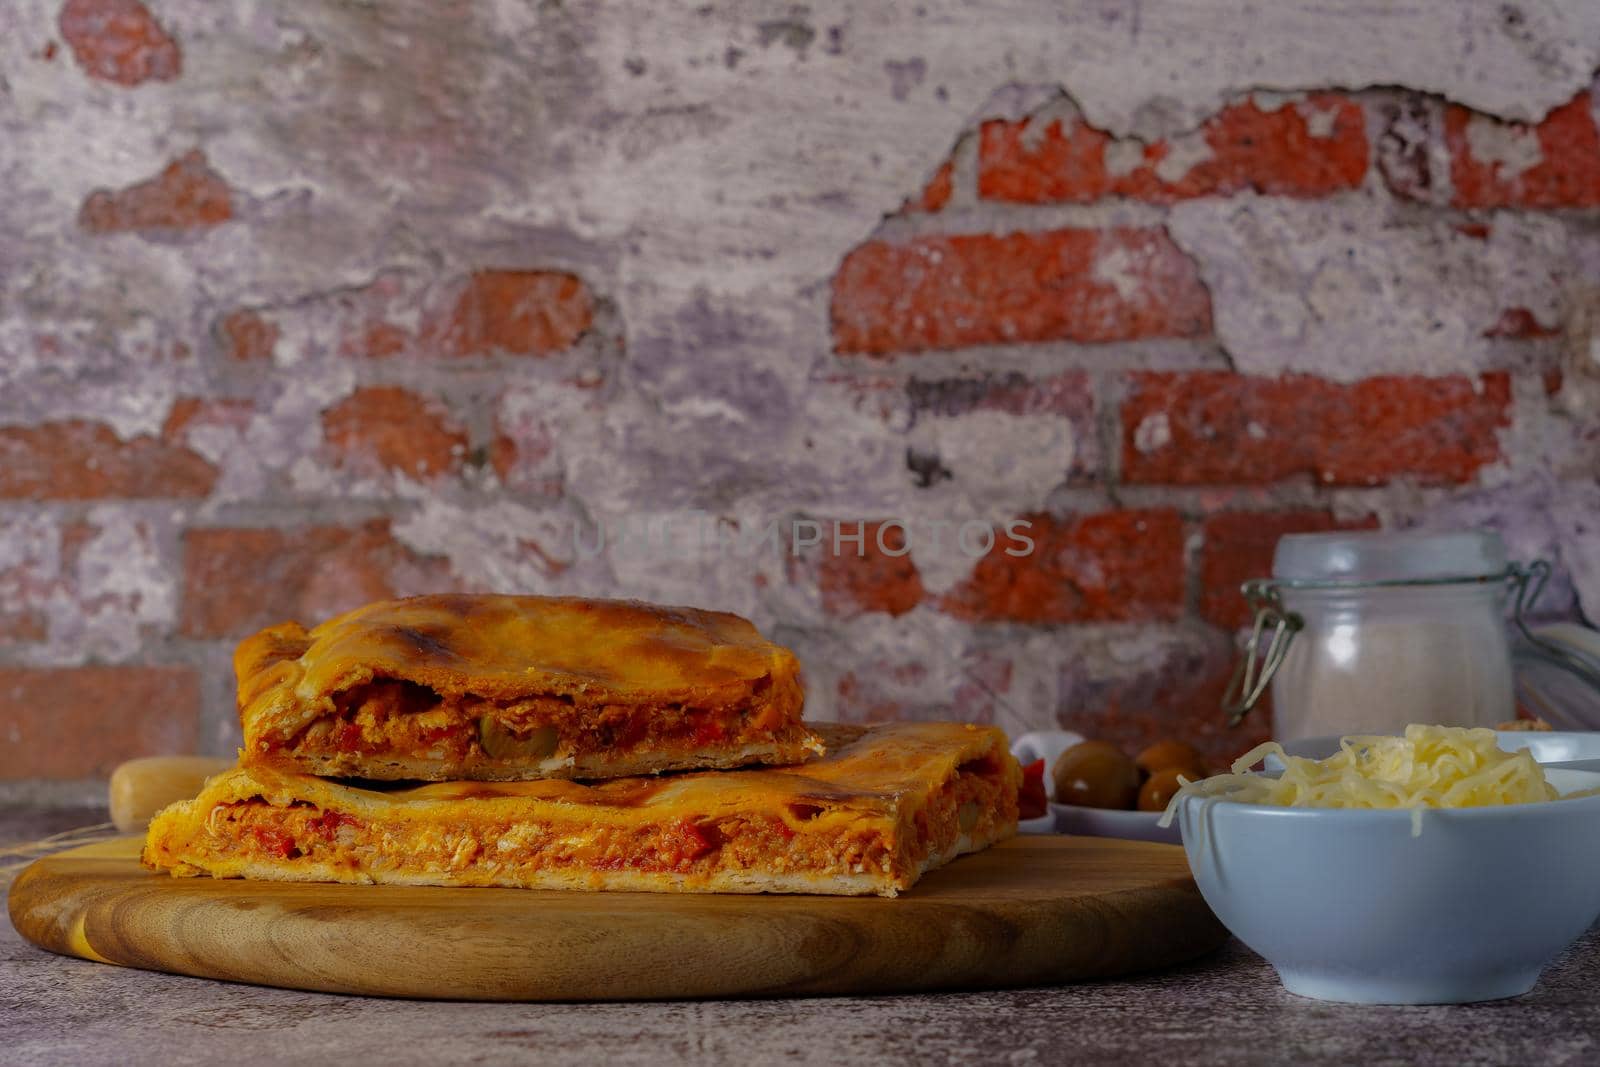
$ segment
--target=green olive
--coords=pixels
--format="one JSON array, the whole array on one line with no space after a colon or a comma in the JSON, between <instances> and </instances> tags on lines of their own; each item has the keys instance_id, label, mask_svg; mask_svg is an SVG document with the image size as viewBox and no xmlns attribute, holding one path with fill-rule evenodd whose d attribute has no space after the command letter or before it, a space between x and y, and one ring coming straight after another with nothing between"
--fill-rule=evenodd
<instances>
[{"instance_id":1,"label":"green olive","mask_svg":"<svg viewBox=\"0 0 1600 1067\"><path fill-rule=\"evenodd\" d=\"M1181 787L1180 775L1184 780L1191 781L1199 779L1185 768L1175 767L1167 767L1153 773L1140 789L1137 802L1137 810L1149 812L1160 812L1165 810L1171 799Z\"/></svg>"},{"instance_id":2,"label":"green olive","mask_svg":"<svg viewBox=\"0 0 1600 1067\"><path fill-rule=\"evenodd\" d=\"M512 732L499 720L491 716L485 716L479 719L479 743L487 755L496 759L515 759L542 760L554 754L559 744L559 733L554 726L538 727L524 737Z\"/></svg>"},{"instance_id":3,"label":"green olive","mask_svg":"<svg viewBox=\"0 0 1600 1067\"><path fill-rule=\"evenodd\" d=\"M1108 809L1132 809L1140 786L1139 772L1133 761L1114 745L1100 741L1085 741L1066 750L1055 762L1052 771L1056 803Z\"/></svg>"}]
</instances>

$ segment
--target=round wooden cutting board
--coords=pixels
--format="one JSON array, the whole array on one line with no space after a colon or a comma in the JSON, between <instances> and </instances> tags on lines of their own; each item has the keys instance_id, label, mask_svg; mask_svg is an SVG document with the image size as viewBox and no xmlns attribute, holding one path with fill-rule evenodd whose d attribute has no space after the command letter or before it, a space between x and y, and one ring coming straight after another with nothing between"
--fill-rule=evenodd
<instances>
[{"instance_id":1,"label":"round wooden cutting board","mask_svg":"<svg viewBox=\"0 0 1600 1067\"><path fill-rule=\"evenodd\" d=\"M1193 885L1181 848L1109 838L1021 837L933 872L900 898L604 893L329 885L172 878L139 867L140 838L130 837L74 849L39 860L17 877L9 896L10 919L25 937L48 950L102 962L218 979L339 993L476 1000L596 1000L881 993L945 989L981 989L1064 983L1168 966L1212 950L1227 937Z\"/></svg>"}]
</instances>

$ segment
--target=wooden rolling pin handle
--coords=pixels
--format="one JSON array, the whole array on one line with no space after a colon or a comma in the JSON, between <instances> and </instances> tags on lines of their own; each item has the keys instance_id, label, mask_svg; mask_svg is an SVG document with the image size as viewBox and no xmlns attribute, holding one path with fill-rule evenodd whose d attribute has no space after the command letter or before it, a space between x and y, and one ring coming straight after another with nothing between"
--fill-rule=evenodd
<instances>
[{"instance_id":1,"label":"wooden rolling pin handle","mask_svg":"<svg viewBox=\"0 0 1600 1067\"><path fill-rule=\"evenodd\" d=\"M233 761L216 757L190 756L163 756L136 759L125 762L114 770L109 782L109 805L112 822L122 832L143 832L153 814L171 803L198 795L206 779L232 766Z\"/></svg>"}]
</instances>

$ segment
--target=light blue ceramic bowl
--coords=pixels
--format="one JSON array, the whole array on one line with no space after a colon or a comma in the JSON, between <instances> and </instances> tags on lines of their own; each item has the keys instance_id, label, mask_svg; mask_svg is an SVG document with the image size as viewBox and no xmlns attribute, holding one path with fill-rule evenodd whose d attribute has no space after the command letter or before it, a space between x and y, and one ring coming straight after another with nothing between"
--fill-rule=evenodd
<instances>
[{"instance_id":1,"label":"light blue ceramic bowl","mask_svg":"<svg viewBox=\"0 0 1600 1067\"><path fill-rule=\"evenodd\" d=\"M1273 965L1287 990L1307 997L1344 1002L1402 1004L1471 1002L1516 996L1531 989L1544 967L1600 917L1600 797L1500 807L1427 811L1414 838L1410 812L1281 808L1188 797L1177 812L1191 869L1207 904L1234 934ZM1600 772L1548 768L1547 778L1562 794L1600 786Z\"/></svg>"}]
</instances>

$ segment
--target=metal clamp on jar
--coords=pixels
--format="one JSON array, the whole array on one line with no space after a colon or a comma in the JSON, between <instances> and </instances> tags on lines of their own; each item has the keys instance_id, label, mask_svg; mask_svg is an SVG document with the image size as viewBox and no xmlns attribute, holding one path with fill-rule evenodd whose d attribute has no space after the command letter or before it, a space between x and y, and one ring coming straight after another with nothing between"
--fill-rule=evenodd
<instances>
[{"instance_id":1,"label":"metal clamp on jar","mask_svg":"<svg viewBox=\"0 0 1600 1067\"><path fill-rule=\"evenodd\" d=\"M1487 728L1516 717L1512 665L1504 614L1508 592L1518 591L1518 616L1548 571L1542 562L1525 569L1508 562L1503 542L1496 533L1375 533L1287 534L1276 546L1272 578L1247 582L1242 589L1256 611L1251 637L1223 701L1231 723L1238 723L1271 684L1277 741L1357 733L1399 733L1409 722Z\"/></svg>"}]
</instances>

